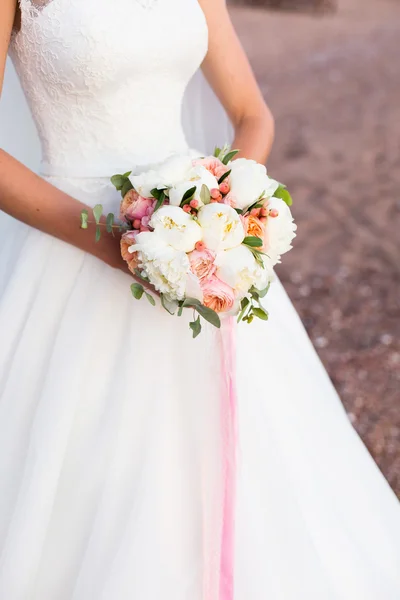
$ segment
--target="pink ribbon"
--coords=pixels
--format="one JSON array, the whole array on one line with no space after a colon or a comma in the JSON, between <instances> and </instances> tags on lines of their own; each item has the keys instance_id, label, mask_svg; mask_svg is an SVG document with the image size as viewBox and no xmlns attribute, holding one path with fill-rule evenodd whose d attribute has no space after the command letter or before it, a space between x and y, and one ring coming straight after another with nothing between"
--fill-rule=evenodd
<instances>
[{"instance_id":1,"label":"pink ribbon","mask_svg":"<svg viewBox=\"0 0 400 600\"><path fill-rule=\"evenodd\" d=\"M237 419L236 414L237 402L236 379L236 325L234 317L226 317L221 320L221 328L218 334L220 347L221 365L221 467L218 471L218 481L215 481L215 489L208 493L203 499L204 512L203 517L204 545L204 577L203 600L234 600L234 561L236 466L237 436ZM214 458L218 463L218 457Z\"/></svg>"}]
</instances>

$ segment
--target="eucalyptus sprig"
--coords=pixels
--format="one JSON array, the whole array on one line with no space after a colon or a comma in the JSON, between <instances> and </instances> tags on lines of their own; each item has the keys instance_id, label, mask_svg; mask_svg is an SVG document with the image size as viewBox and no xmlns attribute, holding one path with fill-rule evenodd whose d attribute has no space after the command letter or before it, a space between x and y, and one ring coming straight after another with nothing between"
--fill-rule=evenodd
<instances>
[{"instance_id":1,"label":"eucalyptus sprig","mask_svg":"<svg viewBox=\"0 0 400 600\"><path fill-rule=\"evenodd\" d=\"M236 322L244 321L251 324L255 316L262 320L268 320L269 316L268 313L262 305L260 301L267 293L271 284L268 283L267 287L262 290L259 290L253 286L249 291L249 295L243 298L241 302L241 309Z\"/></svg>"},{"instance_id":2,"label":"eucalyptus sprig","mask_svg":"<svg viewBox=\"0 0 400 600\"><path fill-rule=\"evenodd\" d=\"M96 227L95 239L97 243L101 238L101 227L105 227L107 233L114 235L114 231L116 228L119 232L128 230L128 225L126 224L115 222L115 215L111 212L107 214L105 222L101 222L101 218L103 215L103 206L100 204L96 204L92 209L94 221L89 221L89 213L87 209L81 210L81 229L88 229L89 224L95 224Z\"/></svg>"}]
</instances>

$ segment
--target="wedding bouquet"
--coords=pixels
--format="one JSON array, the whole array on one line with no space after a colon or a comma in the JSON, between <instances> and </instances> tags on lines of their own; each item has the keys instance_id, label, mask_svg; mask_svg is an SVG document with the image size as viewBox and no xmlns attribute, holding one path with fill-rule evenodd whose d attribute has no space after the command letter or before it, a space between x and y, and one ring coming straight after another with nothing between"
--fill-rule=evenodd
<instances>
[{"instance_id":1,"label":"wedding bouquet","mask_svg":"<svg viewBox=\"0 0 400 600\"><path fill-rule=\"evenodd\" d=\"M268 319L268 314L261 302L273 278L273 267L280 261L281 255L290 250L296 228L290 211L291 197L285 186L270 178L264 166L254 161L241 158L233 160L237 152L227 146L216 149L214 155L195 159L187 155L173 155L156 168L134 175L130 172L112 176L111 181L122 196L118 226L112 213L106 217L106 231L113 232L114 226L125 229L120 242L122 255L136 280L130 287L136 300L145 297L155 306L154 295L148 292L149 284L159 293L162 306L171 314L180 316L185 308L193 309L195 317L189 324L195 338L201 331L201 317L220 328L220 315L236 315L238 323L242 320L251 323L254 318ZM102 206L98 204L93 210L96 223L96 239L100 237ZM88 227L88 212L82 211L82 228Z\"/></svg>"}]
</instances>

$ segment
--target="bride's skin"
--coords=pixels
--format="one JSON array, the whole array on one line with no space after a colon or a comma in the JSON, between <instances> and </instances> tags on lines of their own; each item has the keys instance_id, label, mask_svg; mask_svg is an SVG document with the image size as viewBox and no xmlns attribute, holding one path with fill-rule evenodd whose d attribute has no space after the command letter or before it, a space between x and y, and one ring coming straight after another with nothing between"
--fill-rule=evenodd
<instances>
[{"instance_id":1,"label":"bride's skin","mask_svg":"<svg viewBox=\"0 0 400 600\"><path fill-rule=\"evenodd\" d=\"M226 109L235 128L234 148L240 148L242 156L264 162L269 154L273 139L273 118L262 97L248 62L231 23L224 0L200 0L209 28L209 51L203 65L204 72ZM99 258L112 267L127 271L126 264L121 258L118 239L104 234L97 244L92 236L80 228L80 212L87 206L56 188L35 174L0 148L0 209L26 224L57 237ZM13 27L18 28L20 16L16 0L0 0L0 94L2 89L7 52Z\"/></svg>"}]
</instances>

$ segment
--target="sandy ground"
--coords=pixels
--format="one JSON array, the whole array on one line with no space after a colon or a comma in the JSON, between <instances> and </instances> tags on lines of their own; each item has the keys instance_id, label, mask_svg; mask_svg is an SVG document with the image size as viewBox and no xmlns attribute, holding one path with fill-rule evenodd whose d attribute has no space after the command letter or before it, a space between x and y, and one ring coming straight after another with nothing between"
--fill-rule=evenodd
<instances>
[{"instance_id":1,"label":"sandy ground","mask_svg":"<svg viewBox=\"0 0 400 600\"><path fill-rule=\"evenodd\" d=\"M351 419L396 492L400 495L400 254L399 246L400 214L400 66L399 58L400 3L396 0L343 0L336 15L323 17L236 7L231 9L233 19L276 120L277 132L276 142L268 166L271 174L289 185L295 199L294 213L300 229L294 249L286 258L279 273L345 405Z\"/></svg>"}]
</instances>

